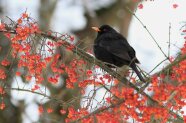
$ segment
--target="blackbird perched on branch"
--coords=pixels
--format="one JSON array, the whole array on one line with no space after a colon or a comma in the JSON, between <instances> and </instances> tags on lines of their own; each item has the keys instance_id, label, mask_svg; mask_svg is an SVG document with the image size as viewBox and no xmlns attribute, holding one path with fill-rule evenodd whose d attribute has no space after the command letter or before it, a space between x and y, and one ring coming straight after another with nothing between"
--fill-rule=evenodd
<instances>
[{"instance_id":1,"label":"blackbird perched on branch","mask_svg":"<svg viewBox=\"0 0 186 123\"><path fill-rule=\"evenodd\" d=\"M135 55L135 51L129 44L125 37L124 37L119 33L111 27L108 25L102 25L100 28L96 27L92 27L92 29L93 29L98 33L96 38L94 42L94 48L93 46L95 56L97 59L110 64L105 64L109 67L114 67L114 65L118 67L120 67L124 65L127 65L131 67L135 72L139 78L142 82L146 82L145 81L138 69L137 70L136 63L140 63L139 62Z\"/></svg>"}]
</instances>

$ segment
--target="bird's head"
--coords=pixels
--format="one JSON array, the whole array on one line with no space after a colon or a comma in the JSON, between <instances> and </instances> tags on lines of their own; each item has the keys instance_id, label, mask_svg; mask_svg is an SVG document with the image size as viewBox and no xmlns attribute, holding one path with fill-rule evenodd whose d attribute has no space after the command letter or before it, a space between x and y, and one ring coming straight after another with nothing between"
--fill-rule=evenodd
<instances>
[{"instance_id":1,"label":"bird's head","mask_svg":"<svg viewBox=\"0 0 186 123\"><path fill-rule=\"evenodd\" d=\"M113 28L108 25L103 25L100 27L92 27L92 29L96 31L96 33L97 31L99 35L100 34L112 32L116 32Z\"/></svg>"}]
</instances>

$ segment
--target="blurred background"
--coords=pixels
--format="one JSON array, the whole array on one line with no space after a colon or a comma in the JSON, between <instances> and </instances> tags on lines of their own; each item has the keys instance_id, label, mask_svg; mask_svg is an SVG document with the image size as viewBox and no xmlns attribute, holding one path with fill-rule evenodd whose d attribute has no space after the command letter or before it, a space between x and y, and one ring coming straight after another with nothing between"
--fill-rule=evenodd
<instances>
[{"instance_id":1,"label":"blurred background","mask_svg":"<svg viewBox=\"0 0 186 123\"><path fill-rule=\"evenodd\" d=\"M152 1L124 0L0 0L0 19L5 22L8 20L6 16L7 16L13 20L17 20L23 12L27 11L27 13L39 23L41 30L45 31L50 30L61 33L69 33L74 35L80 47L86 50L92 50L92 46L96 33L90 28L93 26L99 26L103 24L108 24L115 28L116 30L124 35L137 52L137 56L141 63L139 66L143 70L148 73L158 64L166 58L162 53L145 28L141 24L138 19L133 16L126 8L127 7L135 14L151 33L158 43L166 55L175 56L179 53L180 49L184 43L180 30L185 21L186 13L185 0L156 0ZM7 106L5 109L0 111L0 123L32 123L36 122L49 123L62 123L67 116L68 115L61 115L59 111L61 107L52 105L54 112L51 114L45 113L41 116L39 116L38 109L39 104L41 104L45 107L50 107L51 101L47 100L41 96L36 95L24 92L10 91L6 96L5 103ZM71 90L67 88L62 84L57 87L52 86L48 86L46 91L49 96L51 92L55 95L65 101L70 99L74 96L79 96L78 89ZM32 85L32 82L28 83L24 83L21 77L16 77L14 78L10 77L7 81L10 87L24 87L29 89ZM10 46L10 42L0 33L0 45L2 49L0 53L0 60L2 60L6 55ZM65 58L67 63L72 59L73 53L67 52ZM157 68L151 74L160 70L169 62L165 62ZM80 108L80 103L75 106ZM170 42L170 49L169 46L169 40Z\"/></svg>"}]
</instances>

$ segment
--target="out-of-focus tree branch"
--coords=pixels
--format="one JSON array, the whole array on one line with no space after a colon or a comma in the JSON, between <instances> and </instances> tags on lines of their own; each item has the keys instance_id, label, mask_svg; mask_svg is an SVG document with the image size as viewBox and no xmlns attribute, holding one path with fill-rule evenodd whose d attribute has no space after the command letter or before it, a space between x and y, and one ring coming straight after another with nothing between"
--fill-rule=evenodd
<instances>
[{"instance_id":1,"label":"out-of-focus tree branch","mask_svg":"<svg viewBox=\"0 0 186 123\"><path fill-rule=\"evenodd\" d=\"M44 30L48 30L50 28L51 20L55 10L58 0L40 0L40 6L42 6L38 8L40 8L39 11L39 24L41 29Z\"/></svg>"}]
</instances>

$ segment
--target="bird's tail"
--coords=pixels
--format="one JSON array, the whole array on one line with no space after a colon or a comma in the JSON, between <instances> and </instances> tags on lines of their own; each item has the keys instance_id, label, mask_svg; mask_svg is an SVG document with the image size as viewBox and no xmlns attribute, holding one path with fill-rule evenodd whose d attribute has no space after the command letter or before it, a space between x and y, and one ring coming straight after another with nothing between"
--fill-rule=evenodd
<instances>
[{"instance_id":1,"label":"bird's tail","mask_svg":"<svg viewBox=\"0 0 186 123\"><path fill-rule=\"evenodd\" d=\"M130 66L135 72L140 80L145 83L145 80L142 76L140 72L137 68L135 63L132 63Z\"/></svg>"}]
</instances>

